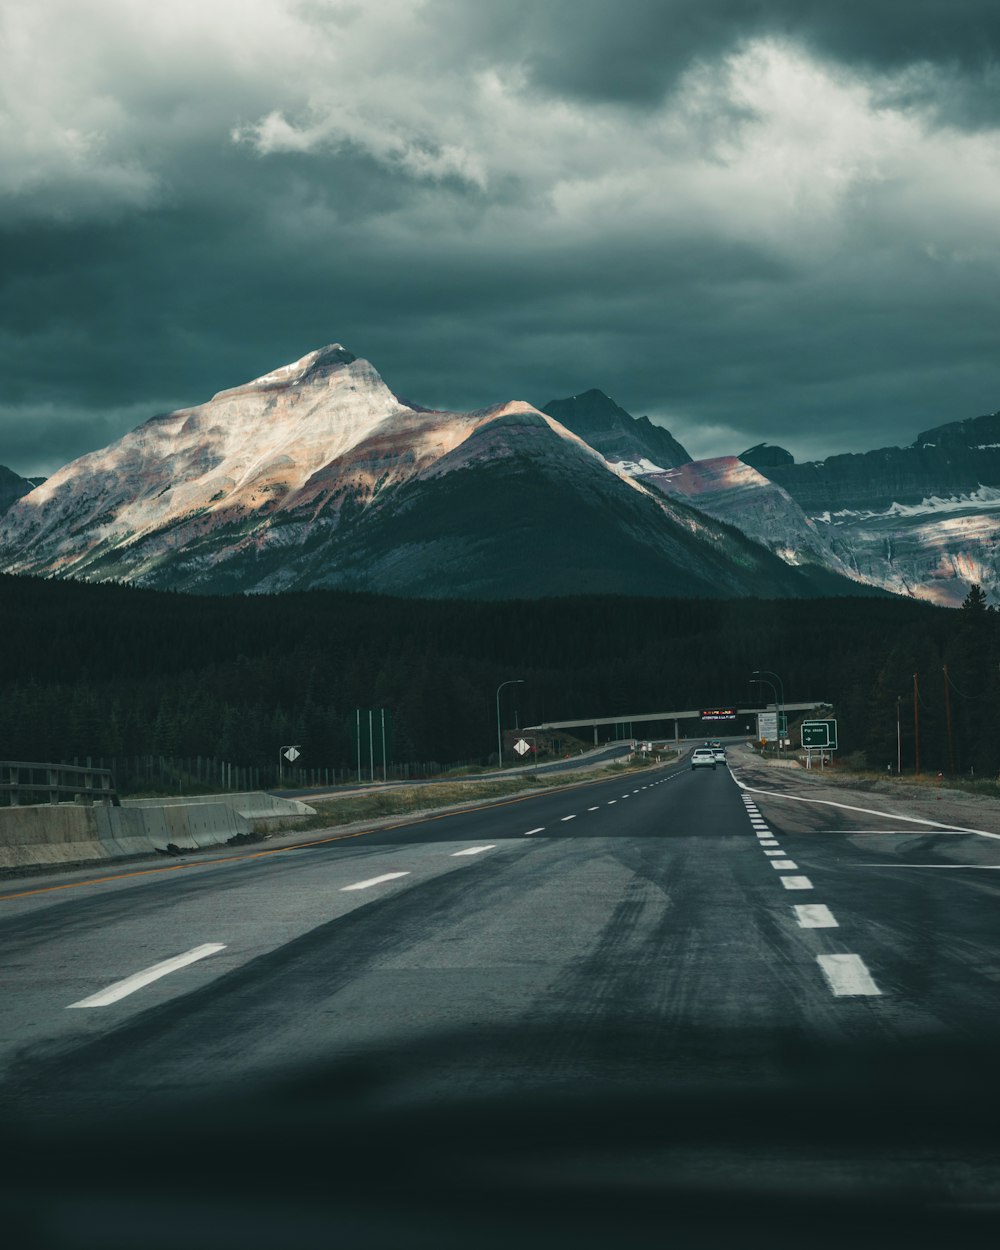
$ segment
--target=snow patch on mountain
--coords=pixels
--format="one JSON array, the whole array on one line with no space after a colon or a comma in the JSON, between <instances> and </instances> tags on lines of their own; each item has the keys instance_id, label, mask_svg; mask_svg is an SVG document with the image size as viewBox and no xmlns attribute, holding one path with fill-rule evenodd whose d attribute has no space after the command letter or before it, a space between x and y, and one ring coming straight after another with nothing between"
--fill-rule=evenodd
<instances>
[{"instance_id":1,"label":"snow patch on mountain","mask_svg":"<svg viewBox=\"0 0 1000 1250\"><path fill-rule=\"evenodd\" d=\"M640 458L636 460L621 460L613 462L620 471L630 476L664 473L668 471L645 458Z\"/></svg>"},{"instance_id":2,"label":"snow patch on mountain","mask_svg":"<svg viewBox=\"0 0 1000 1250\"><path fill-rule=\"evenodd\" d=\"M815 520L829 524L841 524L857 521L864 521L879 517L905 517L909 518L958 512L980 511L984 508L1000 508L1000 489L981 484L976 491L944 497L935 496L925 497L919 504L902 504L894 501L888 509L870 511L845 509L833 512L825 511L817 515Z\"/></svg>"}]
</instances>

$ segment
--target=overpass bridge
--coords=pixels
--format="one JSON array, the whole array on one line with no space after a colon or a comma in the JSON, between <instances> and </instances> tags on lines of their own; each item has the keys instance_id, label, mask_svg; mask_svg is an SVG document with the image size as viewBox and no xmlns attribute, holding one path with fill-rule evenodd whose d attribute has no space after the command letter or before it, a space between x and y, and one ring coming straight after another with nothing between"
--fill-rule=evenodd
<instances>
[{"instance_id":1,"label":"overpass bridge","mask_svg":"<svg viewBox=\"0 0 1000 1250\"><path fill-rule=\"evenodd\" d=\"M731 711L734 716L723 718L707 716L706 709L675 710L652 713L622 714L609 717L584 717L541 723L522 727L524 732L592 728L594 744L599 744L598 732L600 726L629 727L628 733L623 733L619 736L634 737L631 726L662 722L673 722L675 740L680 738L679 726L682 721L693 720L698 722L699 727L706 727L718 734L719 729L730 719L740 724L740 719L766 712L782 711L788 713L800 711L817 712L830 709L833 705L824 700L775 703L725 709L709 709L708 712Z\"/></svg>"}]
</instances>

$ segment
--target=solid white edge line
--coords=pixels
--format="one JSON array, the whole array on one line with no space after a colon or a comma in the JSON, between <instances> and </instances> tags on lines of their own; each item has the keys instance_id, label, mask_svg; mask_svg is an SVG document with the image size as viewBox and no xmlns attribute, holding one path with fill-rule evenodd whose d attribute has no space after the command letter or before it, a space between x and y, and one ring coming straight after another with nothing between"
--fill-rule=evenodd
<instances>
[{"instance_id":1,"label":"solid white edge line","mask_svg":"<svg viewBox=\"0 0 1000 1250\"><path fill-rule=\"evenodd\" d=\"M879 996L882 992L875 983L862 959L856 954L837 954L817 955L817 961L832 991L835 996Z\"/></svg>"},{"instance_id":2,"label":"solid white edge line","mask_svg":"<svg viewBox=\"0 0 1000 1250\"><path fill-rule=\"evenodd\" d=\"M146 985L179 969L224 949L226 944L214 943L207 943L194 948L185 953L161 962L113 984L105 989L83 999L68 1005L68 1008L89 1008L109 1005L133 993Z\"/></svg>"},{"instance_id":3,"label":"solid white edge line","mask_svg":"<svg viewBox=\"0 0 1000 1250\"><path fill-rule=\"evenodd\" d=\"M869 809L826 800L819 800L751 787L732 774L737 785L753 793L758 793L781 799L834 807L845 810L855 811L889 819L894 819L941 829L987 837L996 840L1000 840L1000 834L911 816L896 812L880 812L874 809ZM853 832L845 829L844 833Z\"/></svg>"},{"instance_id":4,"label":"solid white edge line","mask_svg":"<svg viewBox=\"0 0 1000 1250\"><path fill-rule=\"evenodd\" d=\"M820 904L808 904L806 905L795 905L793 908L799 927L806 928L838 928L839 924L827 906Z\"/></svg>"},{"instance_id":5,"label":"solid white edge line","mask_svg":"<svg viewBox=\"0 0 1000 1250\"><path fill-rule=\"evenodd\" d=\"M1000 870L1000 865L939 864L908 864L881 863L861 865L857 866L864 868L903 868L912 869L967 870Z\"/></svg>"},{"instance_id":6,"label":"solid white edge line","mask_svg":"<svg viewBox=\"0 0 1000 1250\"><path fill-rule=\"evenodd\" d=\"M469 856L480 854L495 848L497 844L490 844L469 848L452 853L452 857Z\"/></svg>"},{"instance_id":7,"label":"solid white edge line","mask_svg":"<svg viewBox=\"0 0 1000 1250\"><path fill-rule=\"evenodd\" d=\"M383 874L377 877L352 884L341 888L341 892L361 890L408 875L410 875L409 871L399 871L385 874Z\"/></svg>"}]
</instances>

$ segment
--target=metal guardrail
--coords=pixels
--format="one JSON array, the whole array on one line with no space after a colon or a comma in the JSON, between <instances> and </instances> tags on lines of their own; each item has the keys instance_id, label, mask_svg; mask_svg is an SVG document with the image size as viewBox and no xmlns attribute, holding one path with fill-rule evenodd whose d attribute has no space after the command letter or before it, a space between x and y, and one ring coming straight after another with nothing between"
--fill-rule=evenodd
<instances>
[{"instance_id":1,"label":"metal guardrail","mask_svg":"<svg viewBox=\"0 0 1000 1250\"><path fill-rule=\"evenodd\" d=\"M46 793L48 804L79 800L92 805L95 801L120 807L120 801L110 769L21 761L0 761L0 798L9 795L9 806L18 806L39 801L32 796Z\"/></svg>"}]
</instances>

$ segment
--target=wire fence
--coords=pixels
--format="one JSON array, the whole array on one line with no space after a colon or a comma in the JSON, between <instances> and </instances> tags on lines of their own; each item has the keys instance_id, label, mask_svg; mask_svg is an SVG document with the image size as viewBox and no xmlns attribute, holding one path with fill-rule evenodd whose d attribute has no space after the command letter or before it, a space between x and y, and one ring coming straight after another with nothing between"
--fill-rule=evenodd
<instances>
[{"instance_id":1,"label":"wire fence","mask_svg":"<svg viewBox=\"0 0 1000 1250\"><path fill-rule=\"evenodd\" d=\"M195 794L280 789L302 789L387 781L402 781L440 776L444 772L479 765L479 761L445 766L435 761L397 763L363 768L359 776L358 769L329 766L298 767L283 761L279 769L277 758L272 766L249 765L206 756L172 757L157 755L135 755L131 756L73 758L60 763L75 767L109 770L119 793L129 795L151 792L173 794Z\"/></svg>"}]
</instances>

